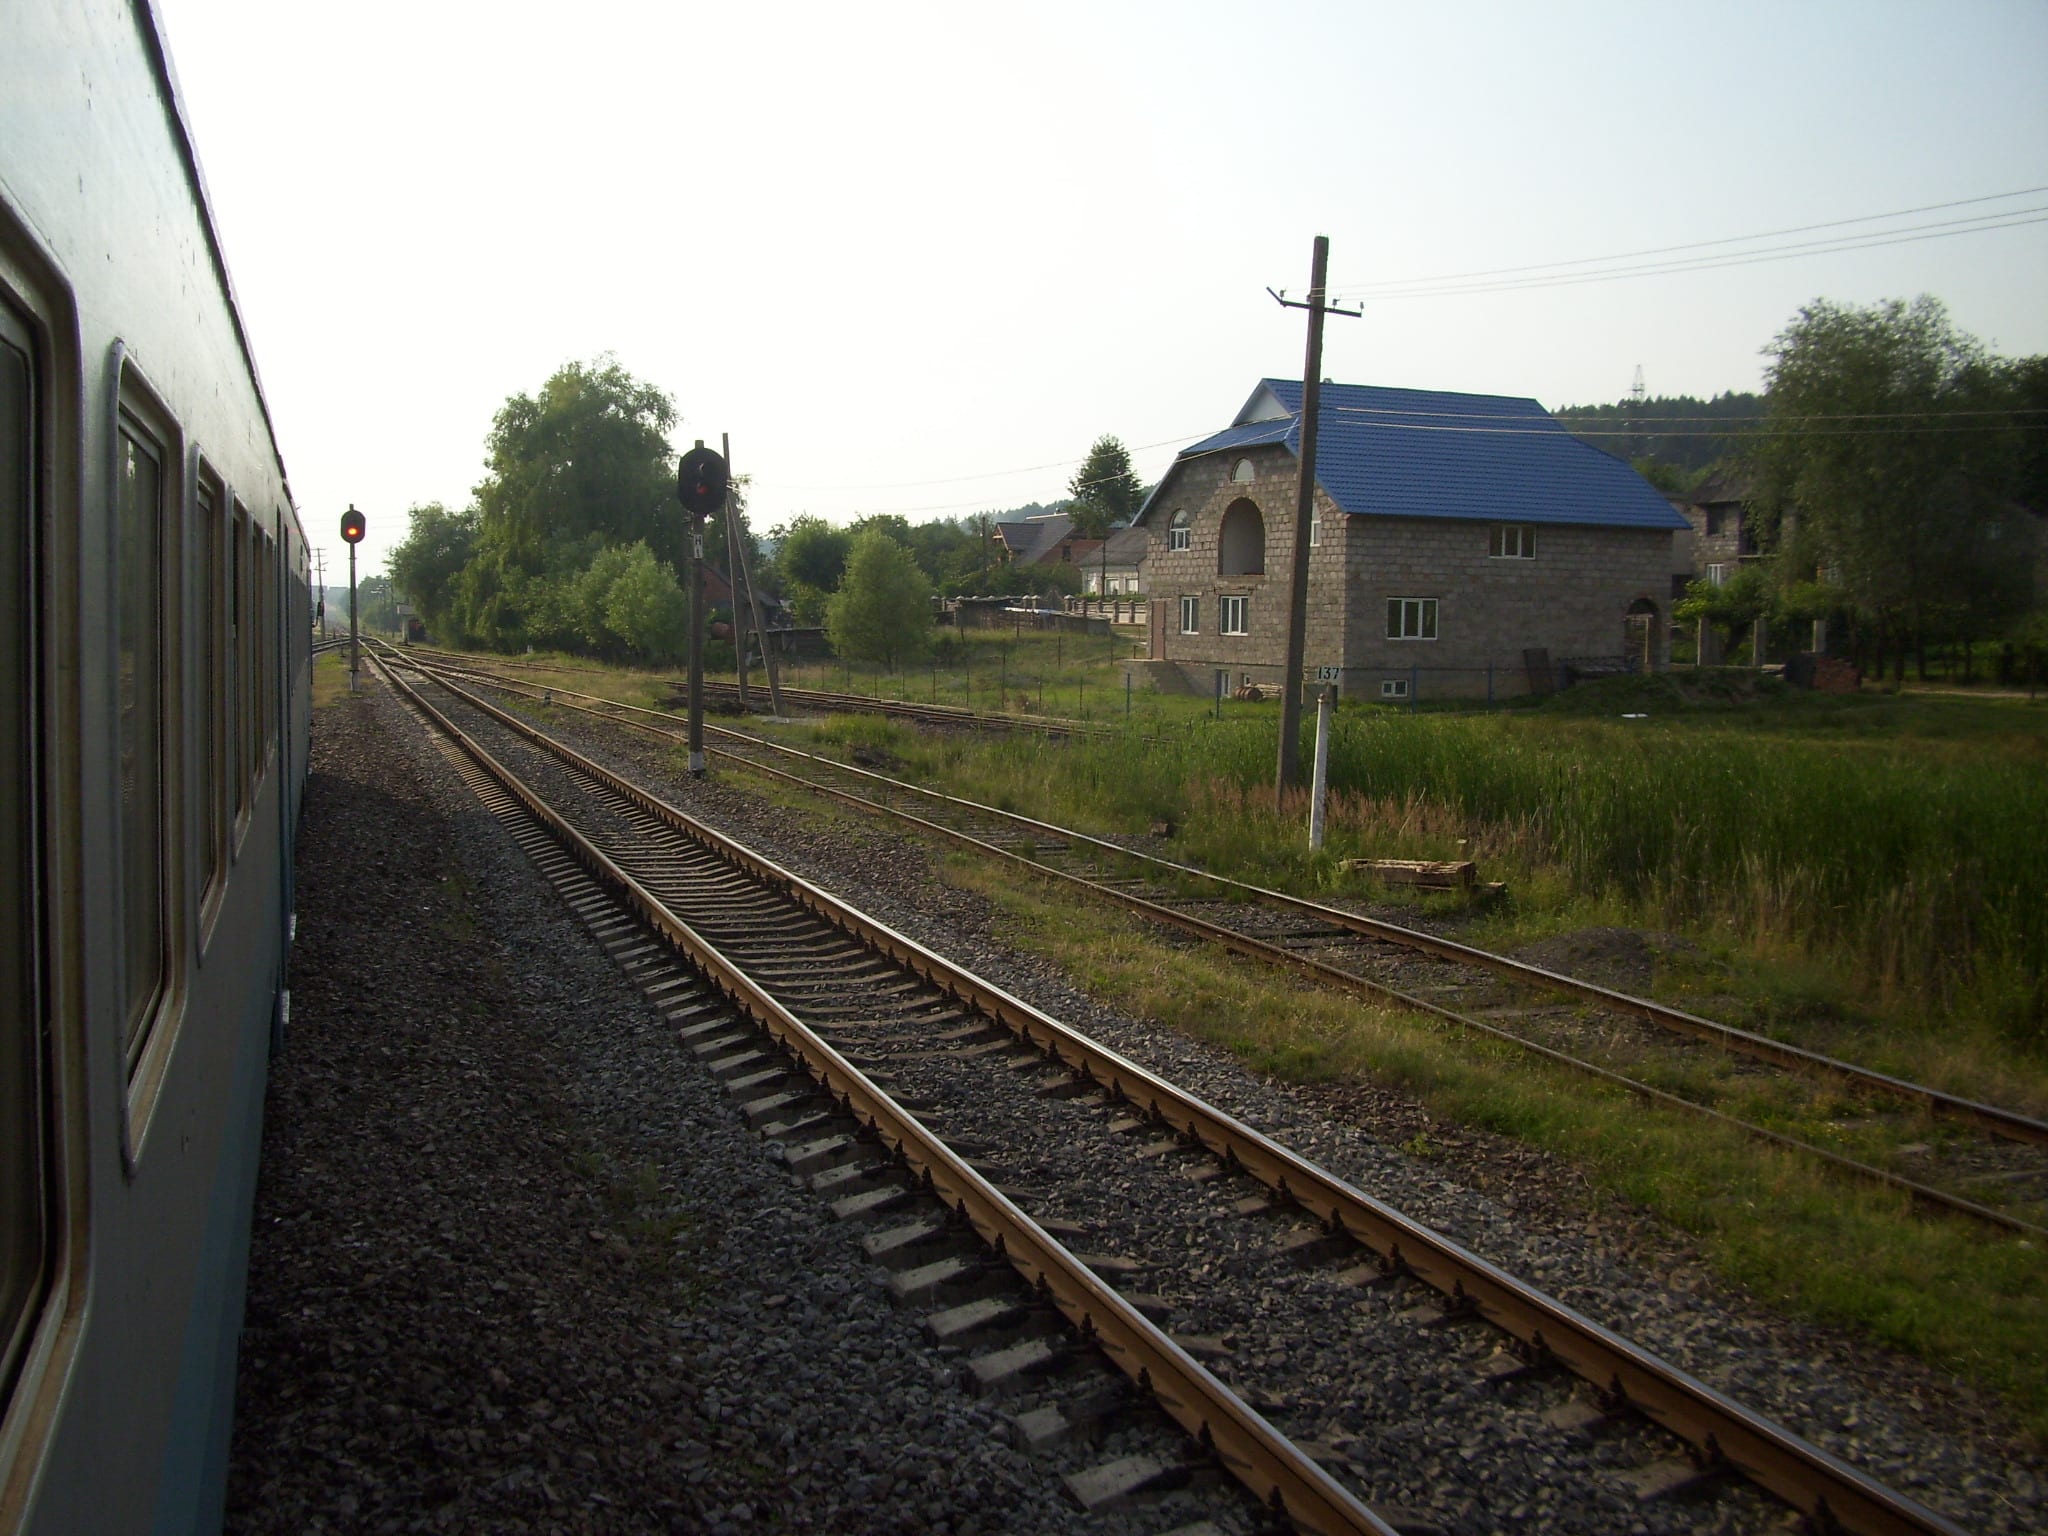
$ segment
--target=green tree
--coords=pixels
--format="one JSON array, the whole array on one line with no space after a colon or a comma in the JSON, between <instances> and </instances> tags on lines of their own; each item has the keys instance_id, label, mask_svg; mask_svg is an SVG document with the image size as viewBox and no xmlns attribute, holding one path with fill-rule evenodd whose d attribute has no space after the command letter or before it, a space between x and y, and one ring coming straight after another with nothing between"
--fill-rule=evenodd
<instances>
[{"instance_id":1,"label":"green tree","mask_svg":"<svg viewBox=\"0 0 2048 1536\"><path fill-rule=\"evenodd\" d=\"M497 414L489 437L486 476L476 489L480 536L503 551L507 559L530 572L571 563L580 569L597 547L647 540L652 548L680 555L685 521L674 490L674 455L666 436L677 420L670 396L629 374L607 355L588 363L568 363L551 377L536 396L514 395Z\"/></svg>"},{"instance_id":2,"label":"green tree","mask_svg":"<svg viewBox=\"0 0 2048 1536\"><path fill-rule=\"evenodd\" d=\"M952 595L979 589L980 575L990 562L987 549L972 519L938 519L913 527L910 532L909 545L920 566L940 590Z\"/></svg>"},{"instance_id":3,"label":"green tree","mask_svg":"<svg viewBox=\"0 0 2048 1536\"><path fill-rule=\"evenodd\" d=\"M624 552L625 558L604 599L604 619L607 628L628 652L652 662L672 661L684 655L688 645L689 601L671 570L656 559L646 543L640 541Z\"/></svg>"},{"instance_id":4,"label":"green tree","mask_svg":"<svg viewBox=\"0 0 2048 1536\"><path fill-rule=\"evenodd\" d=\"M1731 654L1751 633L1755 620L1772 615L1771 591L1763 573L1751 564L1738 570L1728 581L1718 586L1701 579L1690 582L1683 597L1672 606L1673 619L1690 624L1704 620L1721 634L1725 650Z\"/></svg>"},{"instance_id":5,"label":"green tree","mask_svg":"<svg viewBox=\"0 0 2048 1536\"><path fill-rule=\"evenodd\" d=\"M1068 487L1071 500L1067 509L1078 531L1090 538L1104 537L1111 529L1127 525L1144 501L1144 488L1133 472L1129 453L1117 437L1106 435L1098 438Z\"/></svg>"},{"instance_id":6,"label":"green tree","mask_svg":"<svg viewBox=\"0 0 2048 1536\"><path fill-rule=\"evenodd\" d=\"M798 624L822 623L831 594L837 589L844 573L852 541L849 532L811 514L800 514L789 524L770 532L777 545L774 563L774 579Z\"/></svg>"},{"instance_id":7,"label":"green tree","mask_svg":"<svg viewBox=\"0 0 2048 1536\"><path fill-rule=\"evenodd\" d=\"M825 620L826 636L836 653L848 659L895 667L926 655L932 642L931 584L908 549L880 529L871 529L856 540L847 560L843 579L827 605Z\"/></svg>"},{"instance_id":8,"label":"green tree","mask_svg":"<svg viewBox=\"0 0 2048 1536\"><path fill-rule=\"evenodd\" d=\"M1943 631L1986 634L2012 612L2019 586L1996 533L2015 475L2014 434L1996 413L2013 396L2012 370L1988 358L1977 341L1954 328L1940 303L1925 295L1909 305L1895 300L1860 309L1817 299L1770 344L1764 429L1751 447L1764 535L1778 544L1780 580L1804 580L1823 569L1858 621L1852 645L1866 669L1889 658L1902 676L1909 651L1919 651Z\"/></svg>"},{"instance_id":9,"label":"green tree","mask_svg":"<svg viewBox=\"0 0 2048 1536\"><path fill-rule=\"evenodd\" d=\"M864 515L854 520L847 530L850 541L856 541L860 535L871 530L882 532L907 548L913 547L913 532L906 518L898 514L877 513Z\"/></svg>"},{"instance_id":10,"label":"green tree","mask_svg":"<svg viewBox=\"0 0 2048 1536\"><path fill-rule=\"evenodd\" d=\"M406 596L430 632L448 641L460 638L459 627L452 624L460 575L476 551L477 517L474 511L453 512L437 501L416 505L409 509L409 536L392 550L387 560L387 570L395 587Z\"/></svg>"}]
</instances>

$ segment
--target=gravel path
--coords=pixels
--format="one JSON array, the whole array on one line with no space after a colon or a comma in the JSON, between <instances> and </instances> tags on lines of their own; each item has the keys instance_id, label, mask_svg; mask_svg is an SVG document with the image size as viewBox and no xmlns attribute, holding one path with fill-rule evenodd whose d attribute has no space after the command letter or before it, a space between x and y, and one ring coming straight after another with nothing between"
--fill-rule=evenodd
<instances>
[{"instance_id":1,"label":"gravel path","mask_svg":"<svg viewBox=\"0 0 2048 1536\"><path fill-rule=\"evenodd\" d=\"M960 1390L958 1365L885 1298L843 1230L774 1163L468 794L406 716L379 691L319 714L301 867L292 1040L272 1072L230 1493L230 1530L1165 1531L1196 1509L1082 1518L1045 1467L1008 1448L999 1407ZM1574 1175L1525 1148L1436 1123L1414 1104L1365 1085L1304 1095L1255 1077L1218 1053L1093 1006L1049 966L998 946L979 903L934 884L924 855L864 823L824 830L712 779L670 783L671 799L1315 1158L1888 1480L1986 1533L2048 1528L2042 1463L1983 1402L1932 1372L1783 1320L1719 1285L1683 1244L1637 1214L1601 1206ZM1543 1528L1540 1511L1459 1509L1453 1529ZM674 770L671 760L604 734L602 755L622 768ZM1421 1161L1394 1150L1426 1129L1437 1155Z\"/></svg>"}]
</instances>

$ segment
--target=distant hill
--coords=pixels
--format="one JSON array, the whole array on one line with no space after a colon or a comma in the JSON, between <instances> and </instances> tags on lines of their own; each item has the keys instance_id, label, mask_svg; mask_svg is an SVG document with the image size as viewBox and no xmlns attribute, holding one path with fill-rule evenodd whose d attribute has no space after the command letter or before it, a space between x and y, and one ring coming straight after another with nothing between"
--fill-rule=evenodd
<instances>
[{"instance_id":1,"label":"distant hill","mask_svg":"<svg viewBox=\"0 0 2048 1536\"><path fill-rule=\"evenodd\" d=\"M1616 457L1631 462L1647 457L1674 468L1689 480L1720 461L1736 457L1741 433L1756 422L1763 412L1763 397L1753 392L1730 393L1703 400L1688 396L1650 398L1640 402L1625 400L1613 404L1562 407L1552 412L1569 430Z\"/></svg>"}]
</instances>

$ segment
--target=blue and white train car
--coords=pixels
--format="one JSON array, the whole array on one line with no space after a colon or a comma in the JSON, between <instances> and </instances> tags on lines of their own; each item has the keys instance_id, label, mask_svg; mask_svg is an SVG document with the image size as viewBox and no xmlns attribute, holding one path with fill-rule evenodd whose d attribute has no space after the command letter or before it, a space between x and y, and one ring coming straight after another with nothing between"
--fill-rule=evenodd
<instances>
[{"instance_id":1,"label":"blue and white train car","mask_svg":"<svg viewBox=\"0 0 2048 1536\"><path fill-rule=\"evenodd\" d=\"M158 19L150 0L0 0L0 1230L0 1534L214 1530L219 1528L266 1065L284 1022L293 836L304 782L310 700L308 555L208 204Z\"/></svg>"}]
</instances>

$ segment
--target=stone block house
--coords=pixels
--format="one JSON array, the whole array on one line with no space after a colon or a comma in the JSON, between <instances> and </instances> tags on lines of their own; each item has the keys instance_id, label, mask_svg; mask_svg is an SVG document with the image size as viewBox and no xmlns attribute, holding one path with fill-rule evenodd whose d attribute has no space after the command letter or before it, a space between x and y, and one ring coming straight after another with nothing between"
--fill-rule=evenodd
<instances>
[{"instance_id":1,"label":"stone block house","mask_svg":"<svg viewBox=\"0 0 2048 1536\"><path fill-rule=\"evenodd\" d=\"M1532 399L1324 384L1310 536L1306 663L1309 678L1336 682L1345 697L1396 701L1417 696L1501 696L1550 685L1559 667L1664 662L1674 534L1689 529L1686 519L1626 464L1573 437ZM1152 666L1195 690L1281 682L1298 476L1302 387L1298 380L1262 380L1230 426L1182 451L1133 521L1148 534Z\"/></svg>"},{"instance_id":2,"label":"stone block house","mask_svg":"<svg viewBox=\"0 0 2048 1536\"><path fill-rule=\"evenodd\" d=\"M1704 579L1717 587L1732 578L1741 565L1757 558L1758 547L1746 504L1748 497L1747 487L1725 473L1715 473L1697 487L1678 509L1687 518L1689 537L1681 534L1674 544L1683 554L1675 569L1684 571L1689 579Z\"/></svg>"}]
</instances>

